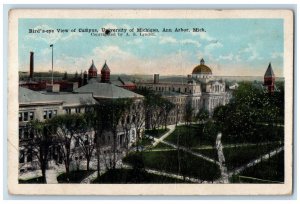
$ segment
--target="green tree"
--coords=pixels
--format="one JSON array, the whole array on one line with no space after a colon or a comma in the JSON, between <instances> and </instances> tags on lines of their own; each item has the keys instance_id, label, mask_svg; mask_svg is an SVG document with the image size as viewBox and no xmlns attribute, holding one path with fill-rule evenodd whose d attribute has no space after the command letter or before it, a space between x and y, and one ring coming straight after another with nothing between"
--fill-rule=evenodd
<instances>
[{"instance_id":1,"label":"green tree","mask_svg":"<svg viewBox=\"0 0 300 204\"><path fill-rule=\"evenodd\" d=\"M34 138L28 142L27 147L30 147L32 150L32 154L37 157L40 168L42 172L42 179L43 183L46 183L46 171L49 159L49 150L54 143L55 141L53 136L51 132L51 129L48 124L47 121L43 122L41 122L37 120L33 120L28 123L27 127L28 127L29 131L33 132L34 136Z\"/></svg>"},{"instance_id":2,"label":"green tree","mask_svg":"<svg viewBox=\"0 0 300 204\"><path fill-rule=\"evenodd\" d=\"M52 128L54 128L56 136L57 136L57 141L60 146L60 151L65 165L66 171L66 175L69 176L70 170L70 165L71 159L74 153L72 145L72 141L75 141L75 139L78 134L82 134L83 130L86 130L87 126L86 122L83 115L81 114L68 114L66 115L59 115L49 120L49 123Z\"/></svg>"}]
</instances>

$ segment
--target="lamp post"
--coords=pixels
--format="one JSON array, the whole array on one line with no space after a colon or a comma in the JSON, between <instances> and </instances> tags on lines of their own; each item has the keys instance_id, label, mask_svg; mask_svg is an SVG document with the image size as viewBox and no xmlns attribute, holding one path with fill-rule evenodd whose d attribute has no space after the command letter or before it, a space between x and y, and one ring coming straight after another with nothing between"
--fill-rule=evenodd
<instances>
[{"instance_id":1,"label":"lamp post","mask_svg":"<svg viewBox=\"0 0 300 204\"><path fill-rule=\"evenodd\" d=\"M51 83L53 88L53 44L50 45L50 46L52 49L52 82Z\"/></svg>"}]
</instances>

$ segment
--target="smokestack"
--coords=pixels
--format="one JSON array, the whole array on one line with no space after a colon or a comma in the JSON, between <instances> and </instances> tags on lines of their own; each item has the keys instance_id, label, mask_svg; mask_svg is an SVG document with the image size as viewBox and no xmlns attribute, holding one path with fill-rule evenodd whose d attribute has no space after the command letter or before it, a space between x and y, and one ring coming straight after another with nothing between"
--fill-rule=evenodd
<instances>
[{"instance_id":1,"label":"smokestack","mask_svg":"<svg viewBox=\"0 0 300 204\"><path fill-rule=\"evenodd\" d=\"M154 84L155 84L159 83L159 74L154 74Z\"/></svg>"},{"instance_id":2,"label":"smokestack","mask_svg":"<svg viewBox=\"0 0 300 204\"><path fill-rule=\"evenodd\" d=\"M30 52L30 77L29 75L30 79L33 79L34 65L34 52Z\"/></svg>"}]
</instances>

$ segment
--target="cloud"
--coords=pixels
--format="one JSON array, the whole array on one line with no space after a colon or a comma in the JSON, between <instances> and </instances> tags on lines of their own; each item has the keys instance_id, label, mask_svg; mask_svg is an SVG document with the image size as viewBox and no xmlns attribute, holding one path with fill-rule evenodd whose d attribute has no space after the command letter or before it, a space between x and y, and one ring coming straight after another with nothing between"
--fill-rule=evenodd
<instances>
[{"instance_id":1,"label":"cloud","mask_svg":"<svg viewBox=\"0 0 300 204\"><path fill-rule=\"evenodd\" d=\"M183 44L189 44L197 46L195 47L200 47L201 45L198 41L190 39L185 39L181 41L179 41Z\"/></svg>"},{"instance_id":2,"label":"cloud","mask_svg":"<svg viewBox=\"0 0 300 204\"><path fill-rule=\"evenodd\" d=\"M244 59L248 61L259 60L263 59L258 52L256 47L252 43L248 43L246 47L243 49L239 51L238 50L237 56L238 54L238 59Z\"/></svg>"},{"instance_id":3,"label":"cloud","mask_svg":"<svg viewBox=\"0 0 300 204\"><path fill-rule=\"evenodd\" d=\"M223 44L218 41L210 43L209 44L205 46L205 52L209 53L215 49L218 48L222 48L223 46Z\"/></svg>"},{"instance_id":4,"label":"cloud","mask_svg":"<svg viewBox=\"0 0 300 204\"><path fill-rule=\"evenodd\" d=\"M235 56L231 53L227 55L220 55L218 58L218 60L227 60L232 61L233 60Z\"/></svg>"},{"instance_id":5,"label":"cloud","mask_svg":"<svg viewBox=\"0 0 300 204\"><path fill-rule=\"evenodd\" d=\"M281 52L273 52L272 51L271 56L272 59L281 58L283 57L283 53Z\"/></svg>"},{"instance_id":6,"label":"cloud","mask_svg":"<svg viewBox=\"0 0 300 204\"><path fill-rule=\"evenodd\" d=\"M159 39L159 44L173 43L177 43L177 40L174 38L170 36L160 36Z\"/></svg>"}]
</instances>

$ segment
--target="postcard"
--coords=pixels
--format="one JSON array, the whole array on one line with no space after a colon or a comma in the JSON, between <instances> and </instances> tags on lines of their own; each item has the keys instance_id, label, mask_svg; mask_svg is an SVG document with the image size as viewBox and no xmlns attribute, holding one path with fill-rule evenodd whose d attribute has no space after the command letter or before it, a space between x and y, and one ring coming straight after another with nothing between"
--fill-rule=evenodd
<instances>
[{"instance_id":1,"label":"postcard","mask_svg":"<svg viewBox=\"0 0 300 204\"><path fill-rule=\"evenodd\" d=\"M8 127L8 189L11 194L34 195L290 195L293 190L293 65L293 12L288 10L129 10L13 9L9 12Z\"/></svg>"}]
</instances>

